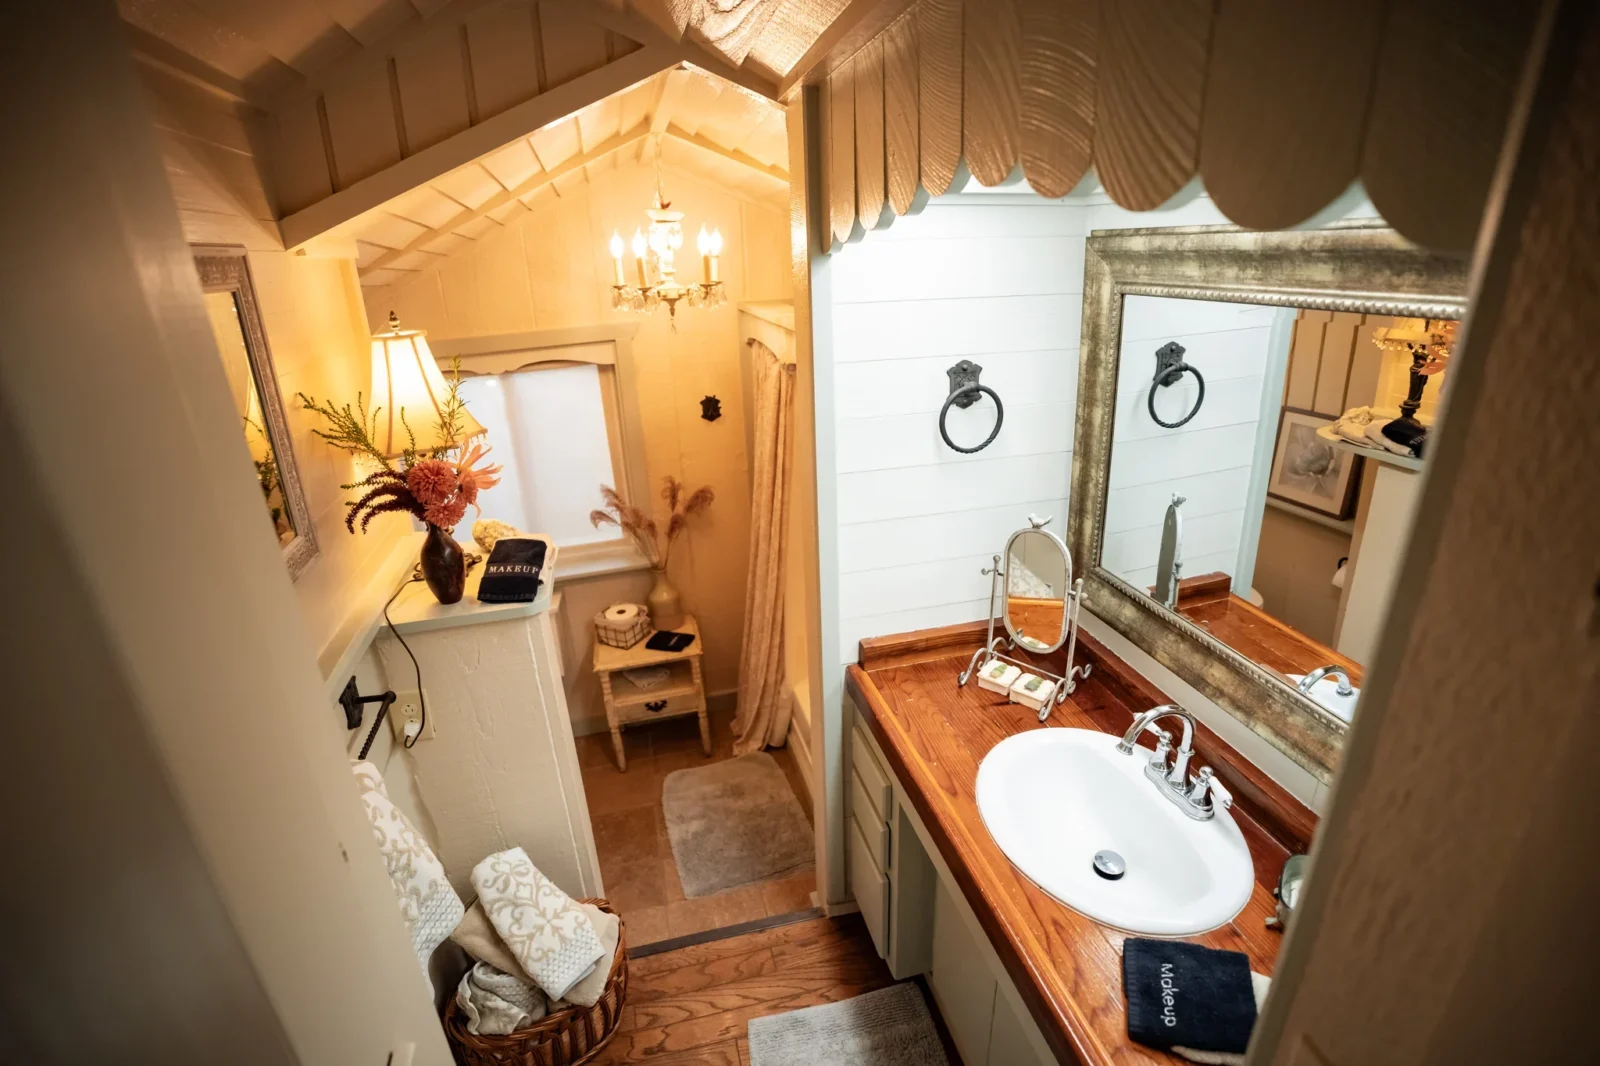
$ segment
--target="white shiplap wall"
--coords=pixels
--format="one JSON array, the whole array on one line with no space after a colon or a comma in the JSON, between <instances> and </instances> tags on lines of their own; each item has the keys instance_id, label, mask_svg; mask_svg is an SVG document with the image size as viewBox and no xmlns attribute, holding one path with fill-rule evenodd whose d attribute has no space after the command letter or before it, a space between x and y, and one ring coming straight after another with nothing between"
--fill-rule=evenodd
<instances>
[{"instance_id":1,"label":"white shiplap wall","mask_svg":"<svg viewBox=\"0 0 1600 1066\"><path fill-rule=\"evenodd\" d=\"M979 619L987 606L989 579L979 572L1031 512L1055 517L1051 527L1064 536L1076 397L1086 210L1082 205L994 195L945 197L833 256L836 468L841 662L855 661L860 638ZM967 357L984 367L982 381L1000 395L1007 411L1000 436L982 452L963 456L942 444L936 416L949 390L946 368ZM952 409L947 425L958 443L980 441L993 424L994 408L987 398L965 411Z\"/></svg>"},{"instance_id":2,"label":"white shiplap wall","mask_svg":"<svg viewBox=\"0 0 1600 1066\"><path fill-rule=\"evenodd\" d=\"M1183 573L1190 576L1217 571L1235 574L1248 510L1262 502L1250 498L1259 433L1273 433L1276 426L1261 426L1262 394L1267 380L1281 381L1289 334L1282 322L1295 312L1272 307L1130 295L1125 301L1103 559L1106 567L1139 589L1154 583L1165 511L1174 493L1183 495ZM1171 340L1186 348L1184 359L1206 377L1205 400L1193 419L1177 429L1162 428L1151 419L1147 405L1155 363L1154 352ZM1156 410L1168 422L1192 408L1199 389L1192 374L1185 374L1179 384L1157 391Z\"/></svg>"}]
</instances>

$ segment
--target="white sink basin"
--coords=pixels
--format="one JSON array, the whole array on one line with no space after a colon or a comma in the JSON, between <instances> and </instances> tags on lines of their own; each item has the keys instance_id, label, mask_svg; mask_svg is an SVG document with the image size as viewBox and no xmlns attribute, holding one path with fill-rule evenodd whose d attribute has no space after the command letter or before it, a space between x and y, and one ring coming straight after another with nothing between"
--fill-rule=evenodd
<instances>
[{"instance_id":1,"label":"white sink basin","mask_svg":"<svg viewBox=\"0 0 1600 1066\"><path fill-rule=\"evenodd\" d=\"M1210 821L1194 821L1162 794L1142 773L1153 753L1144 747L1127 756L1117 750L1118 737L1095 731L1066 728L1041 728L1007 738L985 755L977 776L976 799L986 827L1012 863L1053 898L1101 923L1144 936L1189 936L1225 925L1246 905L1254 883L1253 866L1243 836L1228 811L1220 809ZM1094 856L1107 849L1123 858L1127 872L1118 880L1108 880L1095 871Z\"/></svg>"},{"instance_id":2,"label":"white sink basin","mask_svg":"<svg viewBox=\"0 0 1600 1066\"><path fill-rule=\"evenodd\" d=\"M1353 716L1361 690L1357 687L1353 687L1350 696L1342 696L1338 694L1339 679L1332 677L1325 677L1313 684L1308 695L1317 703L1347 722L1353 722ZM1291 683L1298 685L1304 675L1288 674Z\"/></svg>"}]
</instances>

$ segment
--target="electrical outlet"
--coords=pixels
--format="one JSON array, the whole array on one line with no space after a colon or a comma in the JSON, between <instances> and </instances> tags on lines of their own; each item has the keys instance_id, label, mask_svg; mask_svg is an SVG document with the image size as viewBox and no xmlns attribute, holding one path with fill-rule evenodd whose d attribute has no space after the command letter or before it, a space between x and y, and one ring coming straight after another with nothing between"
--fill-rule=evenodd
<instances>
[{"instance_id":1,"label":"electrical outlet","mask_svg":"<svg viewBox=\"0 0 1600 1066\"><path fill-rule=\"evenodd\" d=\"M436 737L436 728L433 716L429 715L424 724L421 696L419 691L398 691L395 703L391 708L388 717L397 741L404 743L405 737L405 728L408 723L418 723L423 726L421 735L418 739L432 739Z\"/></svg>"}]
</instances>

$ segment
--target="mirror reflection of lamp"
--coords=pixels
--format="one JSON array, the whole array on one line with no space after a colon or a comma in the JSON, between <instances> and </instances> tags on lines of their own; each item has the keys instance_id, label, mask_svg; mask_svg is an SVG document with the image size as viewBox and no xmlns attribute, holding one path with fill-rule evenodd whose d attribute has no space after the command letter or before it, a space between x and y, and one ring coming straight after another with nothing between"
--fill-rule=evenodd
<instances>
[{"instance_id":1,"label":"mirror reflection of lamp","mask_svg":"<svg viewBox=\"0 0 1600 1066\"><path fill-rule=\"evenodd\" d=\"M1459 324L1455 320L1401 319L1398 325L1377 329L1372 340L1381 350L1404 352L1411 355L1410 382L1407 397L1400 405L1401 416L1382 427L1383 436L1421 456L1428 429L1416 418L1429 377L1444 370L1451 355Z\"/></svg>"}]
</instances>

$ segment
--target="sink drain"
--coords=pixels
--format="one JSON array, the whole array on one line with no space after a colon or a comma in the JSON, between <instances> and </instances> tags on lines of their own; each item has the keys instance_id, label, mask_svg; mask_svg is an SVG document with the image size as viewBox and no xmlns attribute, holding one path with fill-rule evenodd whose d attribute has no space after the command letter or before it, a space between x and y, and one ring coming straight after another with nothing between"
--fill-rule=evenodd
<instances>
[{"instance_id":1,"label":"sink drain","mask_svg":"<svg viewBox=\"0 0 1600 1066\"><path fill-rule=\"evenodd\" d=\"M1093 856L1093 867L1096 874L1107 880L1117 880L1124 876L1126 869L1126 863L1122 856L1115 851L1107 849L1099 851Z\"/></svg>"}]
</instances>

